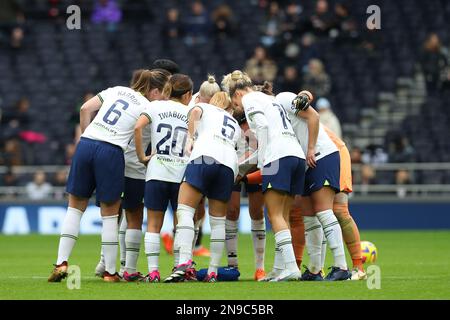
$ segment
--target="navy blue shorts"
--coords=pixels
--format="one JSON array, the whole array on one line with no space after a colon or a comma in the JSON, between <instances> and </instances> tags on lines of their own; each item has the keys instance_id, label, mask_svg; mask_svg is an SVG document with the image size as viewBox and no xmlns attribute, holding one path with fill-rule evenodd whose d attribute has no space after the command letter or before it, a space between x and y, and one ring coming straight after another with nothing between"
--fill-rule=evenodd
<instances>
[{"instance_id":1,"label":"navy blue shorts","mask_svg":"<svg viewBox=\"0 0 450 320\"><path fill-rule=\"evenodd\" d=\"M156 211L160 211L164 212L167 210L169 202L174 213L177 209L179 188L180 188L180 183L176 183L157 180L150 180L145 183L145 192L144 203L146 208L150 210Z\"/></svg>"},{"instance_id":2,"label":"navy blue shorts","mask_svg":"<svg viewBox=\"0 0 450 320\"><path fill-rule=\"evenodd\" d=\"M74 155L72 161L67 183L66 191L72 195L84 198L90 198L95 190L97 201L108 203L114 202L120 199L124 186L124 155L123 151L120 147L104 142L81 137Z\"/></svg>"},{"instance_id":3,"label":"navy blue shorts","mask_svg":"<svg viewBox=\"0 0 450 320\"><path fill-rule=\"evenodd\" d=\"M294 156L287 156L264 166L262 173L262 191L265 192L270 189L285 192L291 195L301 195L303 191L305 176L305 160Z\"/></svg>"},{"instance_id":4,"label":"navy blue shorts","mask_svg":"<svg viewBox=\"0 0 450 320\"><path fill-rule=\"evenodd\" d=\"M239 184L234 184L233 188L233 192L241 192L243 184L245 185L246 192L249 193L253 193L261 191L261 186L260 184L237 183Z\"/></svg>"},{"instance_id":5,"label":"navy blue shorts","mask_svg":"<svg viewBox=\"0 0 450 320\"><path fill-rule=\"evenodd\" d=\"M339 152L335 152L317 161L316 168L308 168L305 175L305 186L303 196L308 196L326 186L327 186L333 189L338 193L340 189L340 159Z\"/></svg>"},{"instance_id":6,"label":"navy blue shorts","mask_svg":"<svg viewBox=\"0 0 450 320\"><path fill-rule=\"evenodd\" d=\"M122 195L122 209L135 209L139 207L139 206L143 204L145 187L145 179L137 179L125 177L124 187L124 191Z\"/></svg>"},{"instance_id":7,"label":"navy blue shorts","mask_svg":"<svg viewBox=\"0 0 450 320\"><path fill-rule=\"evenodd\" d=\"M232 169L224 165L219 163L212 158L208 157L202 157L202 159L196 159L190 162L187 166L183 180L197 189L209 199L217 200L226 202L230 199L234 184L234 174Z\"/></svg>"}]
</instances>

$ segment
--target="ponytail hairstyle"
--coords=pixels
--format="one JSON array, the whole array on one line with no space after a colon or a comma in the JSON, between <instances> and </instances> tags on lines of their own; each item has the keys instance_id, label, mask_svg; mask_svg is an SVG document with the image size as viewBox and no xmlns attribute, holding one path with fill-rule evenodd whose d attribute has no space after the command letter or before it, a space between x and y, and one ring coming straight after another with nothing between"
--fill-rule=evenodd
<instances>
[{"instance_id":1,"label":"ponytail hairstyle","mask_svg":"<svg viewBox=\"0 0 450 320\"><path fill-rule=\"evenodd\" d=\"M139 92L145 96L152 90L155 89L162 91L166 83L169 79L166 73L156 70L143 70L139 77L136 81L131 87L132 89Z\"/></svg>"},{"instance_id":2,"label":"ponytail hairstyle","mask_svg":"<svg viewBox=\"0 0 450 320\"><path fill-rule=\"evenodd\" d=\"M204 81L200 87L199 91L199 95L203 98L209 101L216 93L221 91L220 87L217 83L215 77L212 75L208 75L208 77L207 81Z\"/></svg>"},{"instance_id":3,"label":"ponytail hairstyle","mask_svg":"<svg viewBox=\"0 0 450 320\"><path fill-rule=\"evenodd\" d=\"M182 74L173 74L170 78L164 87L163 91L163 95L169 99L173 98L175 99L179 99L185 94L193 90L193 83L190 77L186 75Z\"/></svg>"},{"instance_id":4,"label":"ponytail hairstyle","mask_svg":"<svg viewBox=\"0 0 450 320\"><path fill-rule=\"evenodd\" d=\"M232 104L230 96L226 92L222 91L218 91L220 92L215 93L210 100L210 104L225 110L228 110Z\"/></svg>"},{"instance_id":5,"label":"ponytail hairstyle","mask_svg":"<svg viewBox=\"0 0 450 320\"><path fill-rule=\"evenodd\" d=\"M141 75L146 69L137 69L133 71L131 80L130 85L131 88L139 79Z\"/></svg>"},{"instance_id":6,"label":"ponytail hairstyle","mask_svg":"<svg viewBox=\"0 0 450 320\"><path fill-rule=\"evenodd\" d=\"M273 85L271 82L265 81L264 81L263 85L255 85L254 88L255 91L258 91L270 96L275 96L275 94L273 92Z\"/></svg>"},{"instance_id":7,"label":"ponytail hairstyle","mask_svg":"<svg viewBox=\"0 0 450 320\"><path fill-rule=\"evenodd\" d=\"M236 70L231 73L224 76L223 80L222 81L222 86L223 90L229 93L230 97L233 97L237 90L249 88L253 88L253 84L250 78L246 73L239 70Z\"/></svg>"}]
</instances>

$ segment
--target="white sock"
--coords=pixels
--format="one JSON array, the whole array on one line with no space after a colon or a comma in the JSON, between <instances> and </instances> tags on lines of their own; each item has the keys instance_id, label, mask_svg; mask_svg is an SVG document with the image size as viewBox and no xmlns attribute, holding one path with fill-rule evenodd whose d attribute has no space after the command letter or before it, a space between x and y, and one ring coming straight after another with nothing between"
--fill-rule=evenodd
<instances>
[{"instance_id":1,"label":"white sock","mask_svg":"<svg viewBox=\"0 0 450 320\"><path fill-rule=\"evenodd\" d=\"M174 261L174 267L178 266L179 264L179 260L180 254L179 245L178 238L179 240L178 232L175 228L174 237L173 249Z\"/></svg>"},{"instance_id":2,"label":"white sock","mask_svg":"<svg viewBox=\"0 0 450 320\"><path fill-rule=\"evenodd\" d=\"M195 245L197 241L199 234L200 227L203 222L203 219L199 219L201 220L196 221L194 225L194 233L195 231L194 238L192 244L192 248L195 249Z\"/></svg>"},{"instance_id":3,"label":"white sock","mask_svg":"<svg viewBox=\"0 0 450 320\"><path fill-rule=\"evenodd\" d=\"M125 270L129 273L133 273L137 272L137 263L139 255L141 243L142 234L142 230L131 229L127 229L125 236L126 250L126 261Z\"/></svg>"},{"instance_id":4,"label":"white sock","mask_svg":"<svg viewBox=\"0 0 450 320\"><path fill-rule=\"evenodd\" d=\"M252 233L253 245L255 261L255 265L256 269L264 269L264 261L265 251L266 237L265 222L264 218L260 220L251 220L251 229Z\"/></svg>"},{"instance_id":5,"label":"white sock","mask_svg":"<svg viewBox=\"0 0 450 320\"><path fill-rule=\"evenodd\" d=\"M74 208L68 207L61 231L60 242L59 241L58 255L56 264L58 265L65 261L68 261L69 257L78 238L79 231L80 227L80 223L83 212L79 210Z\"/></svg>"},{"instance_id":6,"label":"white sock","mask_svg":"<svg viewBox=\"0 0 450 320\"><path fill-rule=\"evenodd\" d=\"M160 245L160 234L158 233L154 233L146 232L145 235L145 253L147 257L148 265L148 270L150 274L151 272L159 269L159 265Z\"/></svg>"},{"instance_id":7,"label":"white sock","mask_svg":"<svg viewBox=\"0 0 450 320\"><path fill-rule=\"evenodd\" d=\"M105 261L105 269L108 273L112 275L116 273L116 266L118 243L118 214L113 216L108 216L102 217L102 222L103 220L101 239L102 237L102 247L104 255Z\"/></svg>"},{"instance_id":8,"label":"white sock","mask_svg":"<svg viewBox=\"0 0 450 320\"><path fill-rule=\"evenodd\" d=\"M124 268L126 263L126 239L125 241L127 226L127 222L126 217L125 210L123 210L120 221L119 230L119 244L120 248L119 255L120 260L121 268Z\"/></svg>"},{"instance_id":9,"label":"white sock","mask_svg":"<svg viewBox=\"0 0 450 320\"><path fill-rule=\"evenodd\" d=\"M324 234L322 226L320 222L316 216L304 216L305 234L305 243L310 261L308 267L309 271L315 274L321 271L321 257L322 241L324 237Z\"/></svg>"},{"instance_id":10,"label":"white sock","mask_svg":"<svg viewBox=\"0 0 450 320\"><path fill-rule=\"evenodd\" d=\"M327 241L327 240L324 233L323 237L321 251L321 269L324 269L326 257Z\"/></svg>"},{"instance_id":11,"label":"white sock","mask_svg":"<svg viewBox=\"0 0 450 320\"><path fill-rule=\"evenodd\" d=\"M179 264L184 264L192 259L192 243L195 235L193 218L195 213L195 209L186 205L180 204L178 205L177 214L178 223L177 226L177 232L179 251Z\"/></svg>"},{"instance_id":12,"label":"white sock","mask_svg":"<svg viewBox=\"0 0 450 320\"><path fill-rule=\"evenodd\" d=\"M334 265L342 269L347 269L342 233L341 227L332 210L326 210L316 214L324 230L325 235L334 258Z\"/></svg>"},{"instance_id":13,"label":"white sock","mask_svg":"<svg viewBox=\"0 0 450 320\"><path fill-rule=\"evenodd\" d=\"M286 229L278 232L275 235L275 240L281 252L284 264L286 269L290 271L295 272L295 271L299 272L298 266L297 266L294 252L292 244L292 240L290 230Z\"/></svg>"},{"instance_id":14,"label":"white sock","mask_svg":"<svg viewBox=\"0 0 450 320\"><path fill-rule=\"evenodd\" d=\"M285 266L282 254L280 248L279 248L277 243L276 242L275 247L274 262L273 266L273 270L275 271L279 271L285 269Z\"/></svg>"},{"instance_id":15,"label":"white sock","mask_svg":"<svg viewBox=\"0 0 450 320\"><path fill-rule=\"evenodd\" d=\"M104 258L103 249L101 246L101 254L99 264L100 264L104 265L105 263Z\"/></svg>"},{"instance_id":16,"label":"white sock","mask_svg":"<svg viewBox=\"0 0 450 320\"><path fill-rule=\"evenodd\" d=\"M226 238L226 244L227 254L228 266L238 267L238 259L237 254L238 250L237 246L238 234L238 221L234 221L232 220L226 219L225 226L226 235L225 240Z\"/></svg>"},{"instance_id":17,"label":"white sock","mask_svg":"<svg viewBox=\"0 0 450 320\"><path fill-rule=\"evenodd\" d=\"M208 275L212 272L217 274L217 270L220 264L225 244L225 236L226 230L225 232L226 217L216 217L210 216L209 219L211 229L210 242L210 249L211 253L210 262L208 270Z\"/></svg>"}]
</instances>

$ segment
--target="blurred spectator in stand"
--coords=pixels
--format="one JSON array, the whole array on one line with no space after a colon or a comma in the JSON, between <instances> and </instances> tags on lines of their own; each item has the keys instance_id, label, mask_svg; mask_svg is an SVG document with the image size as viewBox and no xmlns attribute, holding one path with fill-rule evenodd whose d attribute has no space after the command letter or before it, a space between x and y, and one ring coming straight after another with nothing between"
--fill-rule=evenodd
<instances>
[{"instance_id":1,"label":"blurred spectator in stand","mask_svg":"<svg viewBox=\"0 0 450 320\"><path fill-rule=\"evenodd\" d=\"M295 66L286 66L283 71L283 73L282 78L278 82L279 92L284 92L288 91L289 92L298 93L300 88L300 83L299 79L298 72Z\"/></svg>"},{"instance_id":2,"label":"blurred spectator in stand","mask_svg":"<svg viewBox=\"0 0 450 320\"><path fill-rule=\"evenodd\" d=\"M346 4L342 3L336 3L335 8L335 19L330 35L331 37L336 38L340 41L344 42L356 39L359 37L358 29L357 24L354 18L350 15L349 8Z\"/></svg>"},{"instance_id":3,"label":"blurred spectator in stand","mask_svg":"<svg viewBox=\"0 0 450 320\"><path fill-rule=\"evenodd\" d=\"M317 59L311 59L309 62L305 72L303 76L302 86L304 90L309 90L316 98L328 96L331 88L331 83L330 79L328 75L324 70L324 66L321 60Z\"/></svg>"},{"instance_id":4,"label":"blurred spectator in stand","mask_svg":"<svg viewBox=\"0 0 450 320\"><path fill-rule=\"evenodd\" d=\"M331 105L328 99L324 98L319 98L316 103L315 106L320 116L320 122L327 127L340 138L342 139L342 132L340 122L336 115L334 113L331 108Z\"/></svg>"},{"instance_id":5,"label":"blurred spectator in stand","mask_svg":"<svg viewBox=\"0 0 450 320\"><path fill-rule=\"evenodd\" d=\"M182 36L183 36L183 27L179 17L180 16L179 11L177 8L171 8L167 11L166 15L166 19L162 26L163 39L176 39Z\"/></svg>"},{"instance_id":6,"label":"blurred spectator in stand","mask_svg":"<svg viewBox=\"0 0 450 320\"><path fill-rule=\"evenodd\" d=\"M60 22L64 20L64 16L66 13L66 8L61 0L48 0L48 7L49 5L48 12L48 17L54 21L56 22Z\"/></svg>"},{"instance_id":7,"label":"blurred spectator in stand","mask_svg":"<svg viewBox=\"0 0 450 320\"><path fill-rule=\"evenodd\" d=\"M398 185L397 190L397 196L400 198L405 198L407 194L407 191L404 185L411 184L412 180L409 171L403 169L396 172L395 181L396 185Z\"/></svg>"},{"instance_id":8,"label":"blurred spectator in stand","mask_svg":"<svg viewBox=\"0 0 450 320\"><path fill-rule=\"evenodd\" d=\"M91 18L92 23L101 25L101 24L106 26L106 30L112 32L116 30L118 24L122 18L122 12L115 0L99 0L95 1L93 10Z\"/></svg>"},{"instance_id":9,"label":"blurred spectator in stand","mask_svg":"<svg viewBox=\"0 0 450 320\"><path fill-rule=\"evenodd\" d=\"M276 76L277 72L277 66L274 61L268 58L266 48L259 46L254 49L254 54L246 63L245 67L245 71L256 84L261 84L265 81L273 82Z\"/></svg>"},{"instance_id":10,"label":"blurred spectator in stand","mask_svg":"<svg viewBox=\"0 0 450 320\"><path fill-rule=\"evenodd\" d=\"M431 33L427 38L424 44L420 59L426 83L428 94L435 94L440 90L445 82L450 82L450 58L448 49L443 46L439 37L436 33Z\"/></svg>"},{"instance_id":11,"label":"blurred spectator in stand","mask_svg":"<svg viewBox=\"0 0 450 320\"><path fill-rule=\"evenodd\" d=\"M13 187L18 186L18 179L16 175L14 173L11 167L9 167L6 173L3 175L2 180L1 186L8 187Z\"/></svg>"},{"instance_id":12,"label":"blurred spectator in stand","mask_svg":"<svg viewBox=\"0 0 450 320\"><path fill-rule=\"evenodd\" d=\"M318 36L324 37L328 36L329 31L333 25L334 19L335 19L333 13L329 9L329 5L327 0L318 0L315 9L315 13L311 16L310 21L315 34Z\"/></svg>"},{"instance_id":13,"label":"blurred spectator in stand","mask_svg":"<svg viewBox=\"0 0 450 320\"><path fill-rule=\"evenodd\" d=\"M12 138L7 140L6 140L2 149L0 149L0 165L5 165L9 166L22 165L23 163L21 146L17 138Z\"/></svg>"},{"instance_id":14,"label":"blurred spectator in stand","mask_svg":"<svg viewBox=\"0 0 450 320\"><path fill-rule=\"evenodd\" d=\"M215 9L212 14L212 19L214 26L213 25L215 35L221 39L224 39L228 37L233 35L235 31L235 22L233 17L233 13L230 7L226 4L222 4Z\"/></svg>"},{"instance_id":15,"label":"blurred spectator in stand","mask_svg":"<svg viewBox=\"0 0 450 320\"><path fill-rule=\"evenodd\" d=\"M415 151L409 142L408 138L402 135L397 137L390 143L388 147L389 157L389 161L394 163L415 162L416 160L415 155Z\"/></svg>"},{"instance_id":16,"label":"blurred spectator in stand","mask_svg":"<svg viewBox=\"0 0 450 320\"><path fill-rule=\"evenodd\" d=\"M26 192L29 199L34 200L48 200L51 195L52 191L52 185L47 182L46 181L46 176L44 172L45 171L37 171L34 176L33 181L28 183L26 186Z\"/></svg>"},{"instance_id":17,"label":"blurred spectator in stand","mask_svg":"<svg viewBox=\"0 0 450 320\"><path fill-rule=\"evenodd\" d=\"M21 8L19 1L15 0L0 0L0 41L4 34L8 39L4 42L8 42L10 47L14 49L18 49L22 47L22 43L24 38L24 31L25 17Z\"/></svg>"},{"instance_id":18,"label":"blurred spectator in stand","mask_svg":"<svg viewBox=\"0 0 450 320\"><path fill-rule=\"evenodd\" d=\"M299 4L295 2L290 2L287 6L285 10L285 14L284 19L281 26L281 31L283 35L284 39L288 41L300 35L302 29L301 20L301 16L303 12L303 7Z\"/></svg>"},{"instance_id":19,"label":"blurred spectator in stand","mask_svg":"<svg viewBox=\"0 0 450 320\"><path fill-rule=\"evenodd\" d=\"M186 33L185 40L185 44L189 46L200 44L205 44L208 40L211 25L208 13L201 1L195 0L191 5L191 10L190 14L186 17L185 24L184 28Z\"/></svg>"},{"instance_id":20,"label":"blurred spectator in stand","mask_svg":"<svg viewBox=\"0 0 450 320\"><path fill-rule=\"evenodd\" d=\"M30 103L27 98L23 97L16 104L13 110L9 112L5 112L2 118L2 124L6 125L12 130L16 130L17 132L27 130L30 123L30 118L29 113Z\"/></svg>"},{"instance_id":21,"label":"blurred spectator in stand","mask_svg":"<svg viewBox=\"0 0 450 320\"><path fill-rule=\"evenodd\" d=\"M282 26L284 19L284 13L281 9L279 4L275 1L270 2L270 3L266 17L260 28L262 34L261 38L261 42L264 46L269 47L273 45L277 41L277 37L281 34L282 30Z\"/></svg>"},{"instance_id":22,"label":"blurred spectator in stand","mask_svg":"<svg viewBox=\"0 0 450 320\"><path fill-rule=\"evenodd\" d=\"M61 188L66 186L67 178L67 171L65 170L59 170L55 175L52 184L55 187L59 187ZM62 198L63 200L65 195L65 191L64 189L58 190L55 190L55 198L61 200Z\"/></svg>"},{"instance_id":23,"label":"blurred spectator in stand","mask_svg":"<svg viewBox=\"0 0 450 320\"><path fill-rule=\"evenodd\" d=\"M367 146L362 156L362 162L366 164L373 164L371 165L382 164L387 163L389 158L387 153L385 152L381 146L371 144L371 145Z\"/></svg>"}]
</instances>

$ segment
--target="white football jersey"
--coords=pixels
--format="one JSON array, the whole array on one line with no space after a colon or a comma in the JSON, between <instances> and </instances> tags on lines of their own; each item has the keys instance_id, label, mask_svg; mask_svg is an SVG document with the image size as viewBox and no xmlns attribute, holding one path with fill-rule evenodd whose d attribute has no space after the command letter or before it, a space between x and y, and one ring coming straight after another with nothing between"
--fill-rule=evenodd
<instances>
[{"instance_id":1,"label":"white football jersey","mask_svg":"<svg viewBox=\"0 0 450 320\"><path fill-rule=\"evenodd\" d=\"M175 101L170 100L152 101L147 108L141 113L150 119L152 154L154 155L149 162L146 173L146 181L153 180L157 180L177 183L181 183L189 158L184 151L188 135L188 115L189 109L187 106Z\"/></svg>"},{"instance_id":2,"label":"white football jersey","mask_svg":"<svg viewBox=\"0 0 450 320\"><path fill-rule=\"evenodd\" d=\"M289 156L294 156L302 159L306 158L304 153L298 141L294 132L287 113L281 105L272 97L260 92L251 92L242 97L242 102L249 126L256 133L256 124L253 116L259 113L263 114L269 123L268 130L268 140L266 143L265 153L263 157L263 165L266 165L276 160Z\"/></svg>"},{"instance_id":3,"label":"white football jersey","mask_svg":"<svg viewBox=\"0 0 450 320\"><path fill-rule=\"evenodd\" d=\"M202 156L207 156L213 158L218 162L232 169L236 178L238 171L238 161L236 149L238 141L241 136L241 130L236 120L226 111L213 105L202 103L195 104L203 110L201 118L196 127L196 131L198 135L195 141L192 152L190 157L190 161L194 160Z\"/></svg>"},{"instance_id":4,"label":"white football jersey","mask_svg":"<svg viewBox=\"0 0 450 320\"><path fill-rule=\"evenodd\" d=\"M125 177L136 179L145 180L147 167L140 162L137 156L134 135L127 147L124 154L125 162ZM151 130L149 125L143 129L142 134L142 144L144 151L148 148L151 140Z\"/></svg>"},{"instance_id":5,"label":"white football jersey","mask_svg":"<svg viewBox=\"0 0 450 320\"><path fill-rule=\"evenodd\" d=\"M298 140L305 154L307 153L308 147L308 128L306 120L298 117L296 113L295 107L292 106L292 102L296 96L296 94L289 92L284 92L276 95L276 101L286 110L290 117L291 123ZM316 153L316 161L330 154L338 151L337 147L329 137L325 131L322 124L319 124L319 131L316 145L315 149Z\"/></svg>"},{"instance_id":6,"label":"white football jersey","mask_svg":"<svg viewBox=\"0 0 450 320\"><path fill-rule=\"evenodd\" d=\"M198 92L194 94L193 95L188 105L189 109L192 109L196 104L196 100L199 95L199 92Z\"/></svg>"},{"instance_id":7,"label":"white football jersey","mask_svg":"<svg viewBox=\"0 0 450 320\"><path fill-rule=\"evenodd\" d=\"M82 136L90 139L102 141L121 147L125 151L130 141L133 137L135 125L140 115L144 109L150 102L140 93L135 91L127 87L117 86L104 90L97 95L103 103L96 116L86 129Z\"/></svg>"}]
</instances>

